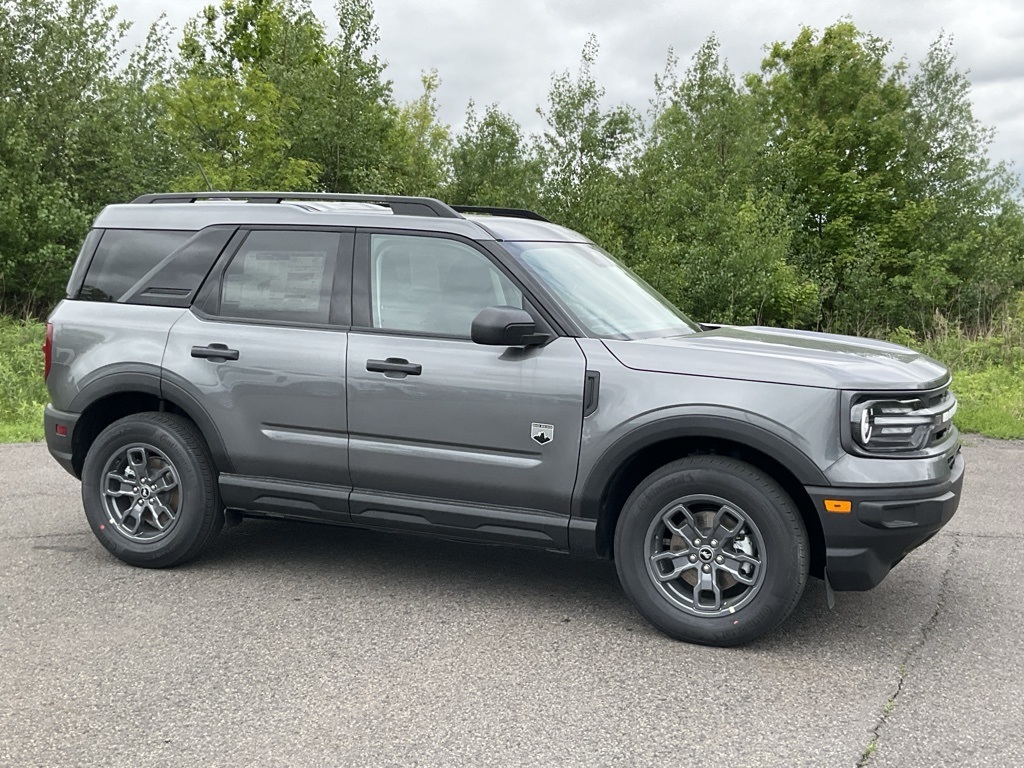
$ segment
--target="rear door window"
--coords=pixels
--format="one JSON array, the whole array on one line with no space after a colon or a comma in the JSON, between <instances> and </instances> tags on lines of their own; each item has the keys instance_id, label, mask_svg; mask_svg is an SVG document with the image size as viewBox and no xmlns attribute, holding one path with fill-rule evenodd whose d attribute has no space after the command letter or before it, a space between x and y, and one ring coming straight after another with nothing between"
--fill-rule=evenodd
<instances>
[{"instance_id":1,"label":"rear door window","mask_svg":"<svg viewBox=\"0 0 1024 768\"><path fill-rule=\"evenodd\" d=\"M350 258L344 259L347 269L339 262L339 253L351 254L351 233L323 231L291 231L257 230L249 233L223 273L218 289L212 293L203 308L206 313L226 318L264 322L299 323L309 325L344 325L348 323Z\"/></svg>"}]
</instances>

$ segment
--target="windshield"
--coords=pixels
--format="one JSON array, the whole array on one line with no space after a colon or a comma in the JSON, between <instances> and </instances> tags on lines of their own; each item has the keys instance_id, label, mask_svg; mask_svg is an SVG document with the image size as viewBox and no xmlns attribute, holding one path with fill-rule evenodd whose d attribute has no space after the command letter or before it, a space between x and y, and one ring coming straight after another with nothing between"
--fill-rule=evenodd
<instances>
[{"instance_id":1,"label":"windshield","mask_svg":"<svg viewBox=\"0 0 1024 768\"><path fill-rule=\"evenodd\" d=\"M591 334L597 337L629 340L690 334L701 330L646 283L617 260L593 244L556 242L505 242L505 246L551 291L569 313Z\"/></svg>"}]
</instances>

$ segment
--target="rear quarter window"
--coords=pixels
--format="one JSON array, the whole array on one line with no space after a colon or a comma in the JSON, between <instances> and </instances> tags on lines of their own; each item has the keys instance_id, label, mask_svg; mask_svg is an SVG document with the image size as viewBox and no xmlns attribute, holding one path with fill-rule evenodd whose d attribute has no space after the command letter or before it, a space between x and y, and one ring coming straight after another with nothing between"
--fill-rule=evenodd
<instances>
[{"instance_id":1,"label":"rear quarter window","mask_svg":"<svg viewBox=\"0 0 1024 768\"><path fill-rule=\"evenodd\" d=\"M78 298L83 300L111 302L123 300L136 283L169 255L187 242L195 233L191 231L149 230L118 230L110 229L104 231L86 273Z\"/></svg>"}]
</instances>

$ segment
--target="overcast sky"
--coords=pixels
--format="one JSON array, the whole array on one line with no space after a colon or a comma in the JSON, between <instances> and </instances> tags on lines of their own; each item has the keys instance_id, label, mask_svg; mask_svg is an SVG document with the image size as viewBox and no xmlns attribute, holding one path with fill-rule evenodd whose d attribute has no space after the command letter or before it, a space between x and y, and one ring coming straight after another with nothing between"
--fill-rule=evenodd
<instances>
[{"instance_id":1,"label":"overcast sky","mask_svg":"<svg viewBox=\"0 0 1024 768\"><path fill-rule=\"evenodd\" d=\"M545 103L552 73L576 69L582 48L590 32L596 34L601 50L595 72L609 103L629 103L643 111L652 95L654 75L663 71L668 49L673 47L683 68L702 41L714 33L731 68L737 74L756 70L770 41L792 41L803 25L820 30L848 15L860 29L891 41L894 53L916 64L941 32L952 34L960 69L969 70L976 116L998 132L990 153L994 159L1014 162L1016 173L1024 172L1024 2L1020 0L813 0L766 3L753 0L718 0L711 2L640 0L376 0L375 11L381 39L376 52L388 63L386 73L400 102L420 95L420 71L436 68L442 80L439 98L442 119L458 129L470 98L480 107L496 102L529 130L541 128L534 109ZM135 24L129 40L141 41L148 26L163 12L177 30L210 0L177 0L172 4L150 0L120 0L121 17ZM312 0L315 11L335 30L333 0Z\"/></svg>"}]
</instances>

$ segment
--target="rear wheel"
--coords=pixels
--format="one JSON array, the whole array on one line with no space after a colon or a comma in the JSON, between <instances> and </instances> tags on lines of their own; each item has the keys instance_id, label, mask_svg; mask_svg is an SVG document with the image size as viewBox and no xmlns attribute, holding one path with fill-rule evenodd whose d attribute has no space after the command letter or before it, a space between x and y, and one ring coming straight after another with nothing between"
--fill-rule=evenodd
<instances>
[{"instance_id":1,"label":"rear wheel","mask_svg":"<svg viewBox=\"0 0 1024 768\"><path fill-rule=\"evenodd\" d=\"M809 561L809 544L804 524L792 500L770 476L741 461L721 456L695 456L670 463L644 480L627 500L616 526L614 553L620 581L634 605L655 626L675 638L702 644L729 646L750 642L778 626L796 605L806 583Z\"/></svg>"},{"instance_id":2,"label":"rear wheel","mask_svg":"<svg viewBox=\"0 0 1024 768\"><path fill-rule=\"evenodd\" d=\"M205 442L195 425L180 416L162 413L143 413L129 416L111 424L95 440L85 459L82 475L82 493L86 516L95 535L112 554L129 564L146 567L166 567L180 564L197 556L213 539L222 527L224 519L212 462Z\"/></svg>"}]
</instances>

